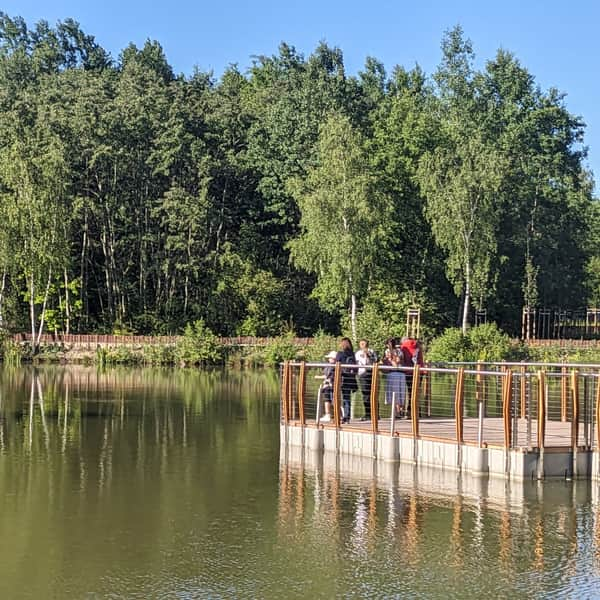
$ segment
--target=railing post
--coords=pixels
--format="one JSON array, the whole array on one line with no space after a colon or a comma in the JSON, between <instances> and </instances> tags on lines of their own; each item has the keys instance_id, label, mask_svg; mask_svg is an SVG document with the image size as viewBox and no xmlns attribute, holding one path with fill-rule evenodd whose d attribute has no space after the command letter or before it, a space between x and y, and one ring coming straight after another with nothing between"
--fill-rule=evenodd
<instances>
[{"instance_id":1,"label":"railing post","mask_svg":"<svg viewBox=\"0 0 600 600\"><path fill-rule=\"evenodd\" d=\"M287 360L283 364L281 390L281 400L282 404L281 409L284 422L287 426L288 422L288 386L289 368L289 364Z\"/></svg>"},{"instance_id":2,"label":"railing post","mask_svg":"<svg viewBox=\"0 0 600 600\"><path fill-rule=\"evenodd\" d=\"M600 376L596 380L596 409L595 413L596 417L596 445L600 450Z\"/></svg>"},{"instance_id":3,"label":"railing post","mask_svg":"<svg viewBox=\"0 0 600 600\"><path fill-rule=\"evenodd\" d=\"M419 436L419 399L420 377L420 369L418 364L415 364L413 371L413 377L410 402L412 422L412 432L415 439Z\"/></svg>"},{"instance_id":4,"label":"railing post","mask_svg":"<svg viewBox=\"0 0 600 600\"><path fill-rule=\"evenodd\" d=\"M511 448L512 428L511 410L512 396L512 369L507 369L504 374L502 387L503 397L502 401L503 405L504 444L505 449Z\"/></svg>"},{"instance_id":5,"label":"railing post","mask_svg":"<svg viewBox=\"0 0 600 600\"><path fill-rule=\"evenodd\" d=\"M430 371L424 374L423 383L423 395L425 399L426 405L426 416L431 418L431 373Z\"/></svg>"},{"instance_id":6,"label":"railing post","mask_svg":"<svg viewBox=\"0 0 600 600\"><path fill-rule=\"evenodd\" d=\"M379 418L378 399L379 373L379 365L377 363L372 366L371 377L370 404L371 406L371 425L373 433L378 433L378 422Z\"/></svg>"},{"instance_id":7,"label":"railing post","mask_svg":"<svg viewBox=\"0 0 600 600\"><path fill-rule=\"evenodd\" d=\"M463 429L463 425L464 387L464 368L460 367L457 372L457 376L455 394L455 414L456 436L456 440L458 444L462 444L464 440Z\"/></svg>"},{"instance_id":8,"label":"railing post","mask_svg":"<svg viewBox=\"0 0 600 600\"><path fill-rule=\"evenodd\" d=\"M305 424L305 401L306 379L306 366L304 361L302 361L300 367L298 382L298 402L300 417L300 422L303 427Z\"/></svg>"},{"instance_id":9,"label":"railing post","mask_svg":"<svg viewBox=\"0 0 600 600\"><path fill-rule=\"evenodd\" d=\"M562 367L561 372L561 422L567 422L567 405L568 383L568 378L567 371L566 367Z\"/></svg>"},{"instance_id":10,"label":"railing post","mask_svg":"<svg viewBox=\"0 0 600 600\"><path fill-rule=\"evenodd\" d=\"M577 453L579 428L579 397L578 374L578 370L572 370L571 375L572 410L571 440L571 443L574 453Z\"/></svg>"},{"instance_id":11,"label":"railing post","mask_svg":"<svg viewBox=\"0 0 600 600\"><path fill-rule=\"evenodd\" d=\"M287 383L288 381L288 415L290 420L296 420L296 405L294 401L293 386L293 381L294 379L293 374L293 370L292 365L290 360L288 364L289 373Z\"/></svg>"},{"instance_id":12,"label":"railing post","mask_svg":"<svg viewBox=\"0 0 600 600\"><path fill-rule=\"evenodd\" d=\"M334 370L333 398L334 421L336 429L340 427L340 418L341 374L341 364L338 360L335 365Z\"/></svg>"},{"instance_id":13,"label":"railing post","mask_svg":"<svg viewBox=\"0 0 600 600\"><path fill-rule=\"evenodd\" d=\"M526 371L526 367L522 366L520 370L521 377L519 390L520 392L520 415L522 419L525 419L527 415L527 411L526 382L527 378Z\"/></svg>"},{"instance_id":14,"label":"railing post","mask_svg":"<svg viewBox=\"0 0 600 600\"><path fill-rule=\"evenodd\" d=\"M537 434L538 448L542 451L545 447L546 414L546 392L545 371L538 371L538 413Z\"/></svg>"}]
</instances>

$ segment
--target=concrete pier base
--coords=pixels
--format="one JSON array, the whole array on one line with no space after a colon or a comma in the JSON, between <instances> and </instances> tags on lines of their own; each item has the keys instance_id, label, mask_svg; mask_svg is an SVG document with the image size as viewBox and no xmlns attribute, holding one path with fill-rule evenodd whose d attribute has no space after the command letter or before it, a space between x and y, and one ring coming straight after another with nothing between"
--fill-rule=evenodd
<instances>
[{"instance_id":1,"label":"concrete pier base","mask_svg":"<svg viewBox=\"0 0 600 600\"><path fill-rule=\"evenodd\" d=\"M453 441L435 440L379 434L363 431L336 429L332 427L323 428L281 425L281 444L314 453L324 452L329 456L337 456L336 460L354 462L358 459L376 459L379 464L402 464L423 466L447 472L467 473L476 476L488 476L519 480L535 480L548 478L579 479L600 479L600 458L597 452L579 449L575 454L571 448L555 448L542 450L521 448L508 450L496 447L480 447L470 444L458 444Z\"/></svg>"}]
</instances>

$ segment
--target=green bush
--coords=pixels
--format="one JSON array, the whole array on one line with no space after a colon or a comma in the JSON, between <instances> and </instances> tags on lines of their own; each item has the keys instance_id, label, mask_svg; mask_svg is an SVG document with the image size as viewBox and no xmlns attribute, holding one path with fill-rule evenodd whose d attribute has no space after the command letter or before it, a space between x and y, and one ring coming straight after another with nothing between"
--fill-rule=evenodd
<instances>
[{"instance_id":1,"label":"green bush","mask_svg":"<svg viewBox=\"0 0 600 600\"><path fill-rule=\"evenodd\" d=\"M142 347L142 352L143 362L150 365L171 365L175 364L176 360L175 356L176 352L175 346L163 344L148 344Z\"/></svg>"},{"instance_id":2,"label":"green bush","mask_svg":"<svg viewBox=\"0 0 600 600\"><path fill-rule=\"evenodd\" d=\"M188 366L197 365L212 365L221 363L223 360L223 353L217 337L213 333L205 324L204 320L200 319L186 326L184 334L177 343L174 355L178 363Z\"/></svg>"},{"instance_id":3,"label":"green bush","mask_svg":"<svg viewBox=\"0 0 600 600\"><path fill-rule=\"evenodd\" d=\"M294 335L292 332L275 338L262 350L263 364L267 366L276 366L280 363L286 360L293 360L299 358L299 350L297 346L294 342Z\"/></svg>"},{"instance_id":4,"label":"green bush","mask_svg":"<svg viewBox=\"0 0 600 600\"><path fill-rule=\"evenodd\" d=\"M471 328L465 336L460 328L449 328L440 336L434 339L430 344L427 351L427 360L431 362L474 362L478 361L491 362L514 360L522 359L522 350L514 345L508 336L492 323Z\"/></svg>"},{"instance_id":5,"label":"green bush","mask_svg":"<svg viewBox=\"0 0 600 600\"><path fill-rule=\"evenodd\" d=\"M473 355L470 338L463 334L461 329L457 328L447 328L443 334L434 339L428 346L426 354L426 358L428 362L461 362L473 360Z\"/></svg>"}]
</instances>

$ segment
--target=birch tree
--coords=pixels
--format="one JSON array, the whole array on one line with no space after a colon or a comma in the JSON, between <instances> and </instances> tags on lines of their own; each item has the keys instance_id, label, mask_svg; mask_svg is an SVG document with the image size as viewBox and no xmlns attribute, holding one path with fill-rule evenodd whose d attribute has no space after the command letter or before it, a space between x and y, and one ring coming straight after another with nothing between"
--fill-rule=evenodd
<instances>
[{"instance_id":1,"label":"birch tree","mask_svg":"<svg viewBox=\"0 0 600 600\"><path fill-rule=\"evenodd\" d=\"M356 338L356 317L357 305L378 265L386 239L387 207L385 200L376 190L363 147L363 141L358 132L353 129L348 118L339 114L332 114L321 128L318 143L318 160L316 166L310 168L305 181L295 180L290 187L300 209L300 235L289 243L292 261L296 266L316 275L317 283L312 294L325 309L334 310L348 307L351 319L352 336Z\"/></svg>"}]
</instances>

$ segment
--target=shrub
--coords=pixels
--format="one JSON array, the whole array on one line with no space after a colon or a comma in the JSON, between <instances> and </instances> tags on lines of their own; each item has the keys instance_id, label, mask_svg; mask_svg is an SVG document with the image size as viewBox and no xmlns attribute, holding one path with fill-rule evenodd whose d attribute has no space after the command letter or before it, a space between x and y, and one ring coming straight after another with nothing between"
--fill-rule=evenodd
<instances>
[{"instance_id":1,"label":"shrub","mask_svg":"<svg viewBox=\"0 0 600 600\"><path fill-rule=\"evenodd\" d=\"M427 353L427 360L433 362L475 362L480 360L486 362L492 362L516 359L520 350L512 344L510 338L493 323L471 328L465 336L460 328L449 328L440 336L434 339L429 346Z\"/></svg>"},{"instance_id":2,"label":"shrub","mask_svg":"<svg viewBox=\"0 0 600 600\"><path fill-rule=\"evenodd\" d=\"M471 341L467 336L463 334L461 329L457 328L447 328L444 333L433 340L429 345L427 350L426 357L428 362L451 362L456 361L460 362L472 360L472 352Z\"/></svg>"},{"instance_id":3,"label":"shrub","mask_svg":"<svg viewBox=\"0 0 600 600\"><path fill-rule=\"evenodd\" d=\"M495 323L488 323L470 329L467 334L471 344L473 360L475 361L480 360L486 362L490 362L510 360L514 355L513 347L508 335L500 330Z\"/></svg>"},{"instance_id":4,"label":"shrub","mask_svg":"<svg viewBox=\"0 0 600 600\"><path fill-rule=\"evenodd\" d=\"M163 344L148 344L143 346L142 351L143 362L152 365L171 365L175 363L175 346Z\"/></svg>"},{"instance_id":5,"label":"shrub","mask_svg":"<svg viewBox=\"0 0 600 600\"><path fill-rule=\"evenodd\" d=\"M205 324L204 320L200 319L186 326L184 334L177 343L175 350L175 357L178 363L188 366L191 365L211 365L220 363L223 359L223 353L217 337L213 333Z\"/></svg>"},{"instance_id":6,"label":"shrub","mask_svg":"<svg viewBox=\"0 0 600 600\"><path fill-rule=\"evenodd\" d=\"M299 357L299 350L294 341L294 334L291 332L285 335L279 336L273 339L263 350L263 361L266 366L276 366L280 363L286 360L293 360Z\"/></svg>"}]
</instances>

